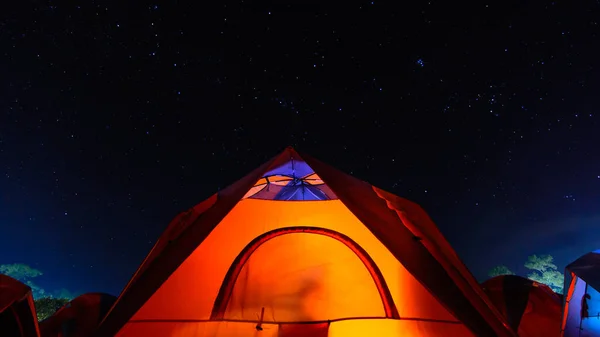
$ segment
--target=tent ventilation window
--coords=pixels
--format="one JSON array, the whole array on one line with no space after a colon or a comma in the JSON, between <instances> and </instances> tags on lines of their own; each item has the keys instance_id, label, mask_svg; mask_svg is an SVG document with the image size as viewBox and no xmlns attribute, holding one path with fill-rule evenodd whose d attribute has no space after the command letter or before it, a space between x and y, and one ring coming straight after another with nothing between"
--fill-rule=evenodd
<instances>
[{"instance_id":1,"label":"tent ventilation window","mask_svg":"<svg viewBox=\"0 0 600 337\"><path fill-rule=\"evenodd\" d=\"M284 201L310 201L333 200L338 199L334 192L326 185L320 177L313 173L303 177L297 177L293 171L291 175L273 175L265 176L256 183L245 196L244 198Z\"/></svg>"}]
</instances>

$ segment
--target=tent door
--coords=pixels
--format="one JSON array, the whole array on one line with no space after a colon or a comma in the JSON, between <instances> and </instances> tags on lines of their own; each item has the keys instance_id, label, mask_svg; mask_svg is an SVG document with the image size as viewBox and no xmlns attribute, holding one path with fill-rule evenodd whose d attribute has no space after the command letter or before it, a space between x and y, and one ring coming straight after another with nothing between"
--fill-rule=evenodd
<instances>
[{"instance_id":1,"label":"tent door","mask_svg":"<svg viewBox=\"0 0 600 337\"><path fill-rule=\"evenodd\" d=\"M303 234L306 239L306 234L321 236L325 240L333 239L343 244L348 249L347 254L354 254L360 261L369 274L375 286L381 300L383 306L385 318L400 318L388 287L378 267L366 251L350 238L338 232L332 230L316 227L288 227L270 231L259 236L252 241L242 250L228 270L217 297L212 311L211 320L226 320L225 314L228 306L231 300L235 285L240 277L248 277L244 275L240 275L247 263L253 255L262 245L267 243L271 240L285 236L292 236L296 234ZM253 319L259 320L259 313ZM281 250L286 250L286 245Z\"/></svg>"}]
</instances>

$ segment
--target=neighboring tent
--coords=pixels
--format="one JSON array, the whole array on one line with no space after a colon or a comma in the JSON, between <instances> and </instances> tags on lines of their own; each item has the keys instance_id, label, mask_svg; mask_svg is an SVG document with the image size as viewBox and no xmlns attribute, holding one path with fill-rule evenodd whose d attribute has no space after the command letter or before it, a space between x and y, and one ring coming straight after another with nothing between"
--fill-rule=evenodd
<instances>
[{"instance_id":1,"label":"neighboring tent","mask_svg":"<svg viewBox=\"0 0 600 337\"><path fill-rule=\"evenodd\" d=\"M290 337L295 336L411 336L478 337L515 335L426 213L416 204L381 190L289 148L242 179L172 220L100 326L96 336L182 336Z\"/></svg>"},{"instance_id":2,"label":"neighboring tent","mask_svg":"<svg viewBox=\"0 0 600 337\"><path fill-rule=\"evenodd\" d=\"M586 254L570 264L565 269L565 288L567 291L565 295L562 323L563 337L600 337L600 249L596 251Z\"/></svg>"},{"instance_id":3,"label":"neighboring tent","mask_svg":"<svg viewBox=\"0 0 600 337\"><path fill-rule=\"evenodd\" d=\"M0 274L0 336L5 337L38 337L39 333L35 308L30 287L6 275Z\"/></svg>"},{"instance_id":4,"label":"neighboring tent","mask_svg":"<svg viewBox=\"0 0 600 337\"><path fill-rule=\"evenodd\" d=\"M77 297L58 310L55 314L40 322L40 327L41 337L88 337L95 331L99 324L116 300L114 296L102 293L87 293Z\"/></svg>"},{"instance_id":5,"label":"neighboring tent","mask_svg":"<svg viewBox=\"0 0 600 337\"><path fill-rule=\"evenodd\" d=\"M492 301L507 320L513 330L518 332L519 337L551 337L560 335L560 328L562 304L560 297L547 286L529 279L514 275L505 275L492 278L483 283L482 287Z\"/></svg>"}]
</instances>

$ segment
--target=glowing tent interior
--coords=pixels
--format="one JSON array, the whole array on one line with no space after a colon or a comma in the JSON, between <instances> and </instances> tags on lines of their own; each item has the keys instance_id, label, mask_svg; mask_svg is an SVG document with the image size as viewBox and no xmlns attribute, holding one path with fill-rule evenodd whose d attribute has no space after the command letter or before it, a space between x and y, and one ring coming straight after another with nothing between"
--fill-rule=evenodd
<instances>
[{"instance_id":1,"label":"glowing tent interior","mask_svg":"<svg viewBox=\"0 0 600 337\"><path fill-rule=\"evenodd\" d=\"M564 300L562 320L562 337L596 337L600 336L600 249L584 255L570 264L565 269L565 289L567 289Z\"/></svg>"},{"instance_id":2,"label":"glowing tent interior","mask_svg":"<svg viewBox=\"0 0 600 337\"><path fill-rule=\"evenodd\" d=\"M305 336L411 336L478 337L515 335L426 213L417 205L343 173L317 160L289 148L240 180L175 218L169 225L132 278L99 328L95 336L197 336L282 337Z\"/></svg>"},{"instance_id":3,"label":"glowing tent interior","mask_svg":"<svg viewBox=\"0 0 600 337\"><path fill-rule=\"evenodd\" d=\"M41 337L88 337L95 331L102 319L116 300L116 297L103 293L87 293L77 297L58 310L51 316L39 323Z\"/></svg>"},{"instance_id":4,"label":"glowing tent interior","mask_svg":"<svg viewBox=\"0 0 600 337\"><path fill-rule=\"evenodd\" d=\"M39 333L35 308L30 288L26 285L6 275L0 274L0 336L5 337L38 337Z\"/></svg>"},{"instance_id":5,"label":"glowing tent interior","mask_svg":"<svg viewBox=\"0 0 600 337\"><path fill-rule=\"evenodd\" d=\"M512 275L504 275L492 278L486 281L482 285L483 289L492 301L507 320L513 330L518 332L519 337L558 337L560 334L560 324L562 304L560 297L547 286L523 277Z\"/></svg>"}]
</instances>

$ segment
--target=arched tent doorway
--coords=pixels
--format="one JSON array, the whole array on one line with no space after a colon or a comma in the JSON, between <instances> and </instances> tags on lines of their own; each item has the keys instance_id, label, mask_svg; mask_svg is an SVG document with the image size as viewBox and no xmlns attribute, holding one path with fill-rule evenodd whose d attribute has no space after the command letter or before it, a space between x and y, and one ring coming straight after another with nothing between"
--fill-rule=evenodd
<instances>
[{"instance_id":1,"label":"arched tent doorway","mask_svg":"<svg viewBox=\"0 0 600 337\"><path fill-rule=\"evenodd\" d=\"M349 237L333 230L315 227L288 227L270 231L259 236L246 246L232 264L219 291L210 320L242 319L252 303L277 303L277 299L272 297L283 296L283 304L280 297L279 305L287 306L282 309L284 317L275 317L275 307L267 308L267 318L264 317L266 307L254 308L254 313L248 313L250 321L256 318L251 316L260 312L261 321L284 322L309 322L329 321L354 318L387 318L398 319L399 316L388 287L377 265L364 249ZM348 282L349 287L344 287L346 275L353 275L353 282ZM314 309L306 310L306 307L318 307L322 310L317 314ZM299 260L304 261L301 266L297 266ZM333 302L335 307L326 307ZM283 251L289 252L281 257Z\"/></svg>"}]
</instances>

